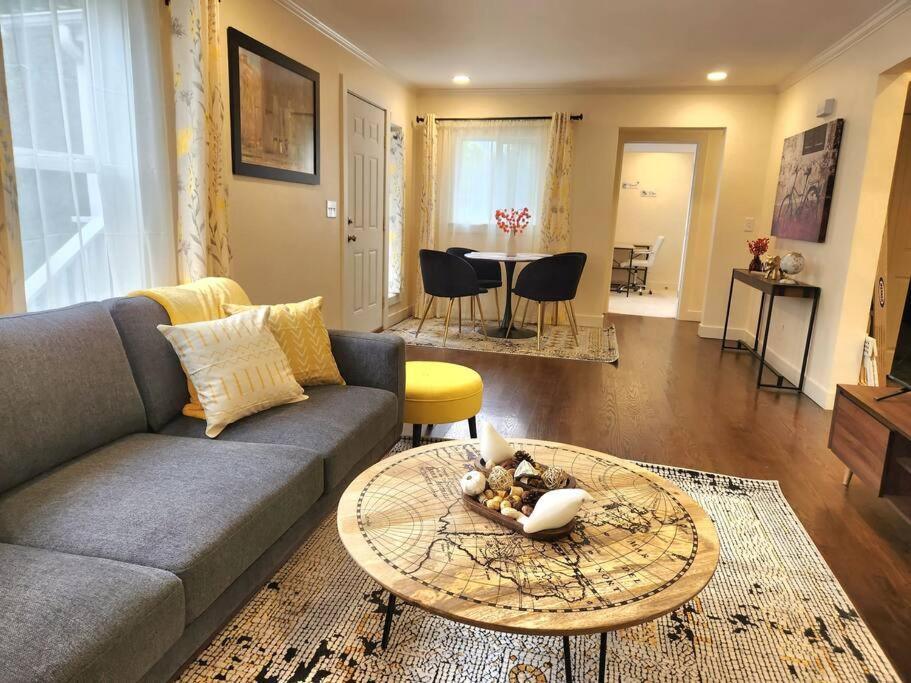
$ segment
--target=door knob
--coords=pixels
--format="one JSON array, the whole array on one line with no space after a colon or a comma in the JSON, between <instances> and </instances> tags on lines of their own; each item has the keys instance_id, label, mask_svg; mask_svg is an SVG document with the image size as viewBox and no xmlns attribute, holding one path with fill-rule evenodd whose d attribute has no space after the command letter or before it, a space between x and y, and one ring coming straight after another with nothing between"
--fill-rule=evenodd
<instances>
[{"instance_id":1,"label":"door knob","mask_svg":"<svg viewBox=\"0 0 911 683\"><path fill-rule=\"evenodd\" d=\"M349 218L348 217L347 222L348 225L351 225L355 222L351 219Z\"/></svg>"},{"instance_id":2,"label":"door knob","mask_svg":"<svg viewBox=\"0 0 911 683\"><path fill-rule=\"evenodd\" d=\"M357 240L357 236L355 235L349 235L347 236L347 240L350 244L350 242L356 242Z\"/></svg>"}]
</instances>

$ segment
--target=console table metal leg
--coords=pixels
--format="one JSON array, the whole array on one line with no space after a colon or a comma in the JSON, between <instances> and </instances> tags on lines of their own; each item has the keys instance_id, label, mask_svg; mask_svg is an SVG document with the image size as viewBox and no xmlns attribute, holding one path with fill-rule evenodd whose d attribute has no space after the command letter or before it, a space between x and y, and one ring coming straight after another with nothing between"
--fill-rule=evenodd
<instances>
[{"instance_id":1,"label":"console table metal leg","mask_svg":"<svg viewBox=\"0 0 911 683\"><path fill-rule=\"evenodd\" d=\"M566 683L572 683L573 680L572 675L570 643L568 636L563 636L563 647L564 665L565 679Z\"/></svg>"},{"instance_id":2,"label":"console table metal leg","mask_svg":"<svg viewBox=\"0 0 911 683\"><path fill-rule=\"evenodd\" d=\"M729 320L732 296L734 284L734 274L732 273L729 290L725 320L721 345L722 353L725 349L726 341L726 337L728 329Z\"/></svg>"},{"instance_id":3,"label":"console table metal leg","mask_svg":"<svg viewBox=\"0 0 911 683\"><path fill-rule=\"evenodd\" d=\"M759 313L757 319L756 331L754 336L754 340L753 349L755 352L758 349L759 337L765 301L765 295L764 291L761 295L761 299Z\"/></svg>"},{"instance_id":4,"label":"console table metal leg","mask_svg":"<svg viewBox=\"0 0 911 683\"><path fill-rule=\"evenodd\" d=\"M798 387L798 391L802 391L804 384L806 369L807 366L812 334L816 317L819 299L818 289L812 302L811 314L808 326L804 352L801 368L801 372Z\"/></svg>"},{"instance_id":5,"label":"console table metal leg","mask_svg":"<svg viewBox=\"0 0 911 683\"><path fill-rule=\"evenodd\" d=\"M774 294L769 296L769 303L766 320L766 324L763 336L763 341L760 359L760 363L757 380L757 388L762 384L762 379L765 366L765 359L766 355L768 338L770 330L770 325L775 297Z\"/></svg>"},{"instance_id":6,"label":"console table metal leg","mask_svg":"<svg viewBox=\"0 0 911 683\"><path fill-rule=\"evenodd\" d=\"M600 633L600 645L599 660L598 681L600 683L605 683L606 654L607 646L607 633Z\"/></svg>"},{"instance_id":7,"label":"console table metal leg","mask_svg":"<svg viewBox=\"0 0 911 683\"><path fill-rule=\"evenodd\" d=\"M385 650L388 644L395 607L396 601L396 596L390 592L385 613L382 640L382 648Z\"/></svg>"}]
</instances>

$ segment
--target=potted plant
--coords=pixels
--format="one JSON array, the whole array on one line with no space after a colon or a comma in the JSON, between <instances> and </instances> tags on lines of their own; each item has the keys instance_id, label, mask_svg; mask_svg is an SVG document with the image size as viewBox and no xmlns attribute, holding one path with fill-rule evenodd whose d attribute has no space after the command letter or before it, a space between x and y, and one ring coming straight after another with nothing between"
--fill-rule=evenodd
<instances>
[{"instance_id":1,"label":"potted plant","mask_svg":"<svg viewBox=\"0 0 911 683\"><path fill-rule=\"evenodd\" d=\"M769 247L770 238L766 237L760 237L753 240L748 240L747 242L750 253L754 256L747 269L752 272L762 272L763 266L761 256L766 253Z\"/></svg>"},{"instance_id":2,"label":"potted plant","mask_svg":"<svg viewBox=\"0 0 911 683\"><path fill-rule=\"evenodd\" d=\"M531 216L529 209L526 207L519 210L514 208L508 209L499 209L495 211L495 219L498 229L507 234L507 239L506 256L516 256L516 235L522 234L530 222Z\"/></svg>"}]
</instances>

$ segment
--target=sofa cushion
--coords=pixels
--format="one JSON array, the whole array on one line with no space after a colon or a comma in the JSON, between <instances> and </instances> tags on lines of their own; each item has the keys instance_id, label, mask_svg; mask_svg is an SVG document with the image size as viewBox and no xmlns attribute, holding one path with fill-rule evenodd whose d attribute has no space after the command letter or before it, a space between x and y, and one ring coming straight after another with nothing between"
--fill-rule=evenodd
<instances>
[{"instance_id":1,"label":"sofa cushion","mask_svg":"<svg viewBox=\"0 0 911 683\"><path fill-rule=\"evenodd\" d=\"M325 490L331 490L339 483L363 455L389 432L397 423L398 401L395 395L385 390L356 386L319 386L306 389L310 400L300 403L280 406L246 418L227 427L218 438L219 441L236 441L256 443L272 443L299 446L320 454L324 460ZM205 438L205 422L180 415L161 431L165 434Z\"/></svg>"},{"instance_id":2,"label":"sofa cushion","mask_svg":"<svg viewBox=\"0 0 911 683\"><path fill-rule=\"evenodd\" d=\"M177 575L184 584L187 622L192 621L305 512L322 492L322 463L317 455L296 447L181 438L137 433L88 454L0 496L0 541L104 558L167 570Z\"/></svg>"},{"instance_id":3,"label":"sofa cushion","mask_svg":"<svg viewBox=\"0 0 911 683\"><path fill-rule=\"evenodd\" d=\"M157 324L170 325L171 321L165 309L158 303L146 297L128 297L108 300L104 302L110 312L119 333L143 402L149 426L153 431L157 431L179 414L189 399L186 377L180 366L179 360L170 343L157 329Z\"/></svg>"},{"instance_id":4,"label":"sofa cushion","mask_svg":"<svg viewBox=\"0 0 911 683\"><path fill-rule=\"evenodd\" d=\"M0 679L12 681L118 681L138 679L179 639L184 627L184 596L180 580L170 572L103 559L73 555L20 546L0 544L0 658Z\"/></svg>"},{"instance_id":5,"label":"sofa cushion","mask_svg":"<svg viewBox=\"0 0 911 683\"><path fill-rule=\"evenodd\" d=\"M114 322L105 307L99 303L89 303L45 312L0 317L0 486L1 492L71 459L125 435L146 430L145 412Z\"/></svg>"}]
</instances>

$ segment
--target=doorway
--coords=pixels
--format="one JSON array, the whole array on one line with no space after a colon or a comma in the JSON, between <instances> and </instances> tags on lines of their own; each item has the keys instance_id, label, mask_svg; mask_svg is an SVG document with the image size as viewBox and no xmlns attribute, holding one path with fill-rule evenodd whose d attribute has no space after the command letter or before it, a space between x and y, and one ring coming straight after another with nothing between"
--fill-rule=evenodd
<instances>
[{"instance_id":1,"label":"doorway","mask_svg":"<svg viewBox=\"0 0 911 683\"><path fill-rule=\"evenodd\" d=\"M386 111L348 91L346 113L346 162L348 178L344 205L347 213L345 230L343 279L344 301L343 320L346 329L358 331L376 331L383 327L385 254L384 241L386 214Z\"/></svg>"},{"instance_id":2,"label":"doorway","mask_svg":"<svg viewBox=\"0 0 911 683\"><path fill-rule=\"evenodd\" d=\"M611 290L609 306L611 313L657 317L677 317L693 197L697 145L693 143L633 143L625 143L620 168L620 192L617 204L617 215L612 257Z\"/></svg>"}]
</instances>

